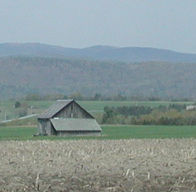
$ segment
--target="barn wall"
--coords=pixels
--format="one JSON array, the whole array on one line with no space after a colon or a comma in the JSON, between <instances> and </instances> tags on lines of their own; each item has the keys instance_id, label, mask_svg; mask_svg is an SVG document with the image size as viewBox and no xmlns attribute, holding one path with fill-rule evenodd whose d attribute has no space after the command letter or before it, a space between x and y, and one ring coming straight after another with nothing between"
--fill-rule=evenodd
<instances>
[{"instance_id":1,"label":"barn wall","mask_svg":"<svg viewBox=\"0 0 196 192\"><path fill-rule=\"evenodd\" d=\"M92 118L89 114L78 105L77 104L73 102L74 103L72 103L65 108L55 115L56 118Z\"/></svg>"},{"instance_id":2,"label":"barn wall","mask_svg":"<svg viewBox=\"0 0 196 192\"><path fill-rule=\"evenodd\" d=\"M57 134L55 135L60 136L100 136L101 134L101 132L99 131L93 131L95 132L87 131L59 131L55 133Z\"/></svg>"},{"instance_id":3,"label":"barn wall","mask_svg":"<svg viewBox=\"0 0 196 192\"><path fill-rule=\"evenodd\" d=\"M42 121L40 120L38 120L38 134L43 134L42 131Z\"/></svg>"},{"instance_id":4,"label":"barn wall","mask_svg":"<svg viewBox=\"0 0 196 192\"><path fill-rule=\"evenodd\" d=\"M47 128L46 131L47 135L51 135L51 131L52 127L51 122L48 120L46 124L47 124Z\"/></svg>"},{"instance_id":5,"label":"barn wall","mask_svg":"<svg viewBox=\"0 0 196 192\"><path fill-rule=\"evenodd\" d=\"M55 130L53 125L52 124L51 122L51 135L57 135L57 131Z\"/></svg>"},{"instance_id":6,"label":"barn wall","mask_svg":"<svg viewBox=\"0 0 196 192\"><path fill-rule=\"evenodd\" d=\"M42 135L46 135L45 134L49 135L53 134L52 126L50 121L45 119L39 119L38 122L38 134Z\"/></svg>"},{"instance_id":7,"label":"barn wall","mask_svg":"<svg viewBox=\"0 0 196 192\"><path fill-rule=\"evenodd\" d=\"M41 135L45 135L46 134L47 126L47 120L38 120L38 133Z\"/></svg>"}]
</instances>

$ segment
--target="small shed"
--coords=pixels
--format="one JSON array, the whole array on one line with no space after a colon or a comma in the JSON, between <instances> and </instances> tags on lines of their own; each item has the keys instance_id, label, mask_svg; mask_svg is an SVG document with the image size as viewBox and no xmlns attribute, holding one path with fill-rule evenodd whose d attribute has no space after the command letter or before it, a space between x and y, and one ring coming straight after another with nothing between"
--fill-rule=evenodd
<instances>
[{"instance_id":1,"label":"small shed","mask_svg":"<svg viewBox=\"0 0 196 192\"><path fill-rule=\"evenodd\" d=\"M97 136L101 134L101 128L96 121L92 115L82 108L79 104L75 102L76 101L72 99L70 100L59 100L50 107L48 109L38 116L38 134L41 135L55 135L59 136L78 135L90 135Z\"/></svg>"}]
</instances>

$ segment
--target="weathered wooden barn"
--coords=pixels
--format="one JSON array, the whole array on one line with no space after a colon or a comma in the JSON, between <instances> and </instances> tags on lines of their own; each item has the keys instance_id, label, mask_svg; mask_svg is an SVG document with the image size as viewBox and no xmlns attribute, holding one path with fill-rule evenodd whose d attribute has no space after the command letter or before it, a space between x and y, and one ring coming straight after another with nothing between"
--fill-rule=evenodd
<instances>
[{"instance_id":1,"label":"weathered wooden barn","mask_svg":"<svg viewBox=\"0 0 196 192\"><path fill-rule=\"evenodd\" d=\"M50 107L48 109L38 116L38 134L41 135L55 135L59 136L76 135L93 135L97 136L101 134L101 128L96 121L92 115L90 114L85 110L77 103L72 99L73 100L59 100Z\"/></svg>"}]
</instances>

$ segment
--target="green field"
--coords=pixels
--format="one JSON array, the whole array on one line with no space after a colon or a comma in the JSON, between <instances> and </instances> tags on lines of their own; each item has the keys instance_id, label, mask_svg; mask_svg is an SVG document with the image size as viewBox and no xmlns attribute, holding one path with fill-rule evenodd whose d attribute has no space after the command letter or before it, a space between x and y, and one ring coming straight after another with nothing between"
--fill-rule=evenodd
<instances>
[{"instance_id":1,"label":"green field","mask_svg":"<svg viewBox=\"0 0 196 192\"><path fill-rule=\"evenodd\" d=\"M102 126L102 136L98 137L67 137L43 136L33 137L33 134L35 134L38 128L34 127L0 127L0 141L11 140L40 140L47 139L52 140L73 139L104 139L131 139L133 138L138 139L149 138L147 139L160 138L196 138L196 126L132 126L124 125L126 126L118 125L120 126L113 125L110 125L106 126Z\"/></svg>"}]
</instances>

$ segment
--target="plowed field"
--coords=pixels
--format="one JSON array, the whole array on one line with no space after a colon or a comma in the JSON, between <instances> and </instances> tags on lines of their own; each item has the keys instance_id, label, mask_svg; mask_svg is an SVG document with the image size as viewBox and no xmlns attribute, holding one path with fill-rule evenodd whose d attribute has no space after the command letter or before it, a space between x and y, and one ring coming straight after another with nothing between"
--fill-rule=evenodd
<instances>
[{"instance_id":1,"label":"plowed field","mask_svg":"<svg viewBox=\"0 0 196 192\"><path fill-rule=\"evenodd\" d=\"M48 192L52 191L63 192L93 192L97 191L106 192L152 192L171 191L192 192L196 191L196 140L192 139L154 139L150 140L146 139L140 140L136 138L131 140L110 140L100 141L96 140L44 141L5 141L0 142L0 191L43 191Z\"/></svg>"}]
</instances>

